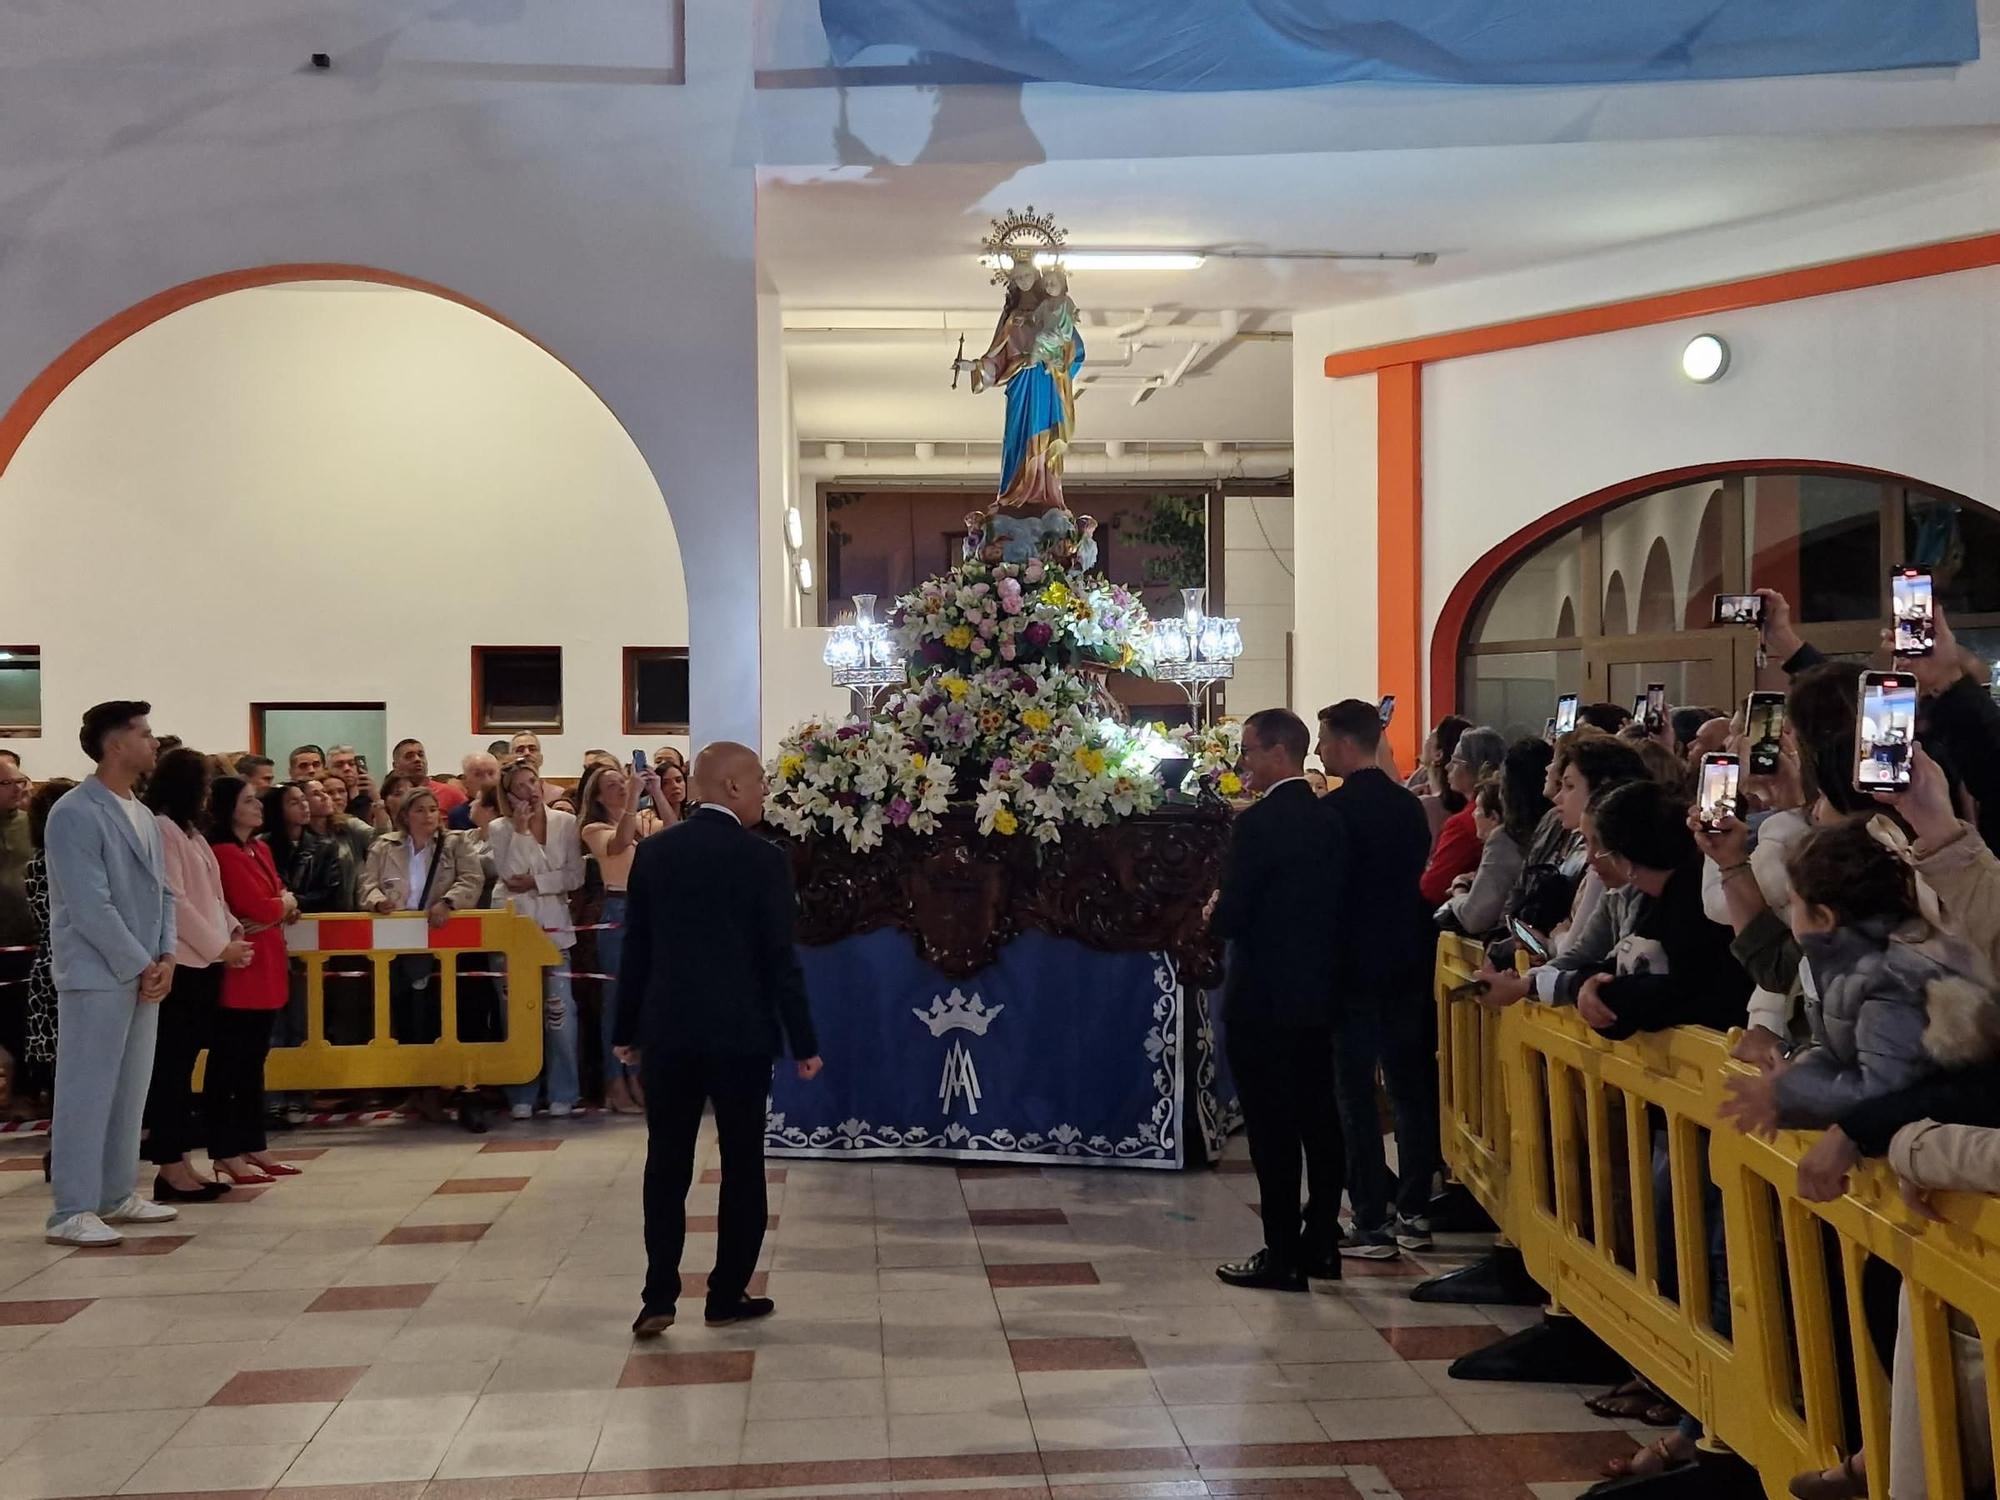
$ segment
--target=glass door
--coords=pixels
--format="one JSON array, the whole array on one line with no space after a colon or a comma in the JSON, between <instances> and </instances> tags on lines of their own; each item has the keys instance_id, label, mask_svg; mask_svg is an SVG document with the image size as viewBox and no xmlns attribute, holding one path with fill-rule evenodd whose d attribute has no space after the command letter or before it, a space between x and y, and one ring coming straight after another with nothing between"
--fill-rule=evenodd
<instances>
[{"instance_id":1,"label":"glass door","mask_svg":"<svg viewBox=\"0 0 2000 1500\"><path fill-rule=\"evenodd\" d=\"M1652 683L1665 684L1668 707L1707 706L1731 715L1755 685L1757 634L1747 629L1714 629L1600 639L1584 647L1584 702L1606 701L1631 710Z\"/></svg>"}]
</instances>

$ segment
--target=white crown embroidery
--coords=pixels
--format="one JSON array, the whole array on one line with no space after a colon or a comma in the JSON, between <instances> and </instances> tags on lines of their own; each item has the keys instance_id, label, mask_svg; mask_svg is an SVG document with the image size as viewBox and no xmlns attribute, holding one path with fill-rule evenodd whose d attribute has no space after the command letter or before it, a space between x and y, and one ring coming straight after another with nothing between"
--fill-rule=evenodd
<instances>
[{"instance_id":1,"label":"white crown embroidery","mask_svg":"<svg viewBox=\"0 0 2000 1500\"><path fill-rule=\"evenodd\" d=\"M976 993L969 999L956 987L947 996L934 997L928 1010L913 1009L913 1015L926 1026L934 1037L941 1037L948 1031L956 1029L970 1032L977 1036L984 1036L991 1022L1006 1008L1003 1004L988 1008Z\"/></svg>"}]
</instances>

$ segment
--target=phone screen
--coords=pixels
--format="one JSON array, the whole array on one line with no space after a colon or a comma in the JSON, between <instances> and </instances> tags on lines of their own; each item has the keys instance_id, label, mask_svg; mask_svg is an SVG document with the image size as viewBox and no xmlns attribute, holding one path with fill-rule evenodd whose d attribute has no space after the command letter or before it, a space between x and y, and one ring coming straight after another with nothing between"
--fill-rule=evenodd
<instances>
[{"instance_id":1,"label":"phone screen","mask_svg":"<svg viewBox=\"0 0 2000 1500\"><path fill-rule=\"evenodd\" d=\"M1555 716L1549 716L1545 722L1544 740L1552 744L1558 736L1557 731L1557 720Z\"/></svg>"},{"instance_id":2,"label":"phone screen","mask_svg":"<svg viewBox=\"0 0 2000 1500\"><path fill-rule=\"evenodd\" d=\"M642 775L651 769L645 750L635 750L632 753L631 761L634 773Z\"/></svg>"},{"instance_id":3,"label":"phone screen","mask_svg":"<svg viewBox=\"0 0 2000 1500\"><path fill-rule=\"evenodd\" d=\"M1856 733L1856 789L1866 792L1899 790L1909 785L1911 774L1910 759L1917 705L1917 685L1914 676L1867 671L1862 674Z\"/></svg>"},{"instance_id":4,"label":"phone screen","mask_svg":"<svg viewBox=\"0 0 2000 1500\"><path fill-rule=\"evenodd\" d=\"M1725 818L1736 815L1740 780L1740 763L1734 755L1724 752L1705 755L1702 760L1697 795L1697 811L1702 826L1711 830L1719 830Z\"/></svg>"},{"instance_id":5,"label":"phone screen","mask_svg":"<svg viewBox=\"0 0 2000 1500\"><path fill-rule=\"evenodd\" d=\"M1578 694L1565 694L1558 697L1554 726L1556 735L1563 735L1573 732L1576 726L1579 698Z\"/></svg>"},{"instance_id":6,"label":"phone screen","mask_svg":"<svg viewBox=\"0 0 2000 1500\"><path fill-rule=\"evenodd\" d=\"M1760 627L1762 621L1764 599L1756 594L1738 595L1717 594L1713 601L1713 624Z\"/></svg>"},{"instance_id":7,"label":"phone screen","mask_svg":"<svg viewBox=\"0 0 2000 1500\"><path fill-rule=\"evenodd\" d=\"M1664 683L1651 683L1645 695L1643 717L1648 729L1656 734L1666 723L1666 692Z\"/></svg>"},{"instance_id":8,"label":"phone screen","mask_svg":"<svg viewBox=\"0 0 2000 1500\"><path fill-rule=\"evenodd\" d=\"M1648 694L1642 693L1635 697L1632 715L1634 720L1644 722L1647 714Z\"/></svg>"},{"instance_id":9,"label":"phone screen","mask_svg":"<svg viewBox=\"0 0 2000 1500\"><path fill-rule=\"evenodd\" d=\"M1894 623L1894 653L1900 656L1920 656L1932 654L1935 646L1933 579L1931 572L1904 567L1892 573L1892 616Z\"/></svg>"},{"instance_id":10,"label":"phone screen","mask_svg":"<svg viewBox=\"0 0 2000 1500\"><path fill-rule=\"evenodd\" d=\"M1516 941L1538 961L1546 961L1550 956L1550 951L1537 935L1519 917L1509 918L1509 928Z\"/></svg>"},{"instance_id":11,"label":"phone screen","mask_svg":"<svg viewBox=\"0 0 2000 1500\"><path fill-rule=\"evenodd\" d=\"M1389 725L1392 720L1396 704L1396 696L1392 694L1383 696L1380 700L1378 706L1378 715L1380 724L1385 727Z\"/></svg>"},{"instance_id":12,"label":"phone screen","mask_svg":"<svg viewBox=\"0 0 2000 1500\"><path fill-rule=\"evenodd\" d=\"M1753 692L1747 700L1745 718L1749 765L1751 772L1758 775L1769 775L1777 770L1781 751L1781 738L1785 720L1785 694L1771 692Z\"/></svg>"}]
</instances>

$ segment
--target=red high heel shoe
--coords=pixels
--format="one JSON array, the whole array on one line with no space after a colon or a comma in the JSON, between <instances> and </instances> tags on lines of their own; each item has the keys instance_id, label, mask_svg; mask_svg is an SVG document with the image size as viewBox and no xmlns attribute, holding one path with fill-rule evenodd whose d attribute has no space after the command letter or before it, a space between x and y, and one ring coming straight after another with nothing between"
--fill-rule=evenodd
<instances>
[{"instance_id":1,"label":"red high heel shoe","mask_svg":"<svg viewBox=\"0 0 2000 1500\"><path fill-rule=\"evenodd\" d=\"M252 1158L252 1165L272 1178L302 1175L302 1169L298 1166L276 1161L259 1162Z\"/></svg>"},{"instance_id":2,"label":"red high heel shoe","mask_svg":"<svg viewBox=\"0 0 2000 1500\"><path fill-rule=\"evenodd\" d=\"M234 1186L256 1186L269 1185L276 1180L272 1177L255 1171L237 1172L217 1161L213 1166L219 1178L225 1178Z\"/></svg>"}]
</instances>

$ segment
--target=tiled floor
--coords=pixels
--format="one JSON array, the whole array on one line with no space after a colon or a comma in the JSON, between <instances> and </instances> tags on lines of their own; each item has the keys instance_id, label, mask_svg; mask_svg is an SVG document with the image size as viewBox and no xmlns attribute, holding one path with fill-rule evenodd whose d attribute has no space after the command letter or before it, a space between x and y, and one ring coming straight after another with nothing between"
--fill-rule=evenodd
<instances>
[{"instance_id":1,"label":"tiled floor","mask_svg":"<svg viewBox=\"0 0 2000 1500\"><path fill-rule=\"evenodd\" d=\"M173 1233L137 1237L119 1252L68 1252L41 1243L47 1197L25 1141L0 1146L0 1498L160 1494L323 1500L524 1500L585 1496L974 1496L976 1500L1196 1500L1209 1496L1568 1500L1631 1435L1586 1413L1573 1389L1452 1383L1446 1364L1526 1321L1524 1313L1409 1303L1414 1265L1372 1265L1308 1297L1235 1292L1214 1281L1212 1265L1255 1246L1254 1181L1237 1164L1191 1173L815 1163L773 1167L765 1282L781 1313L762 1326L705 1329L695 1274L680 1327L642 1347L628 1336L642 1277L639 1184L645 1138L635 1122L601 1118L472 1138L447 1128L391 1127L298 1138L305 1175L184 1212ZM706 1140L688 1269L707 1269L718 1180Z\"/></svg>"}]
</instances>

